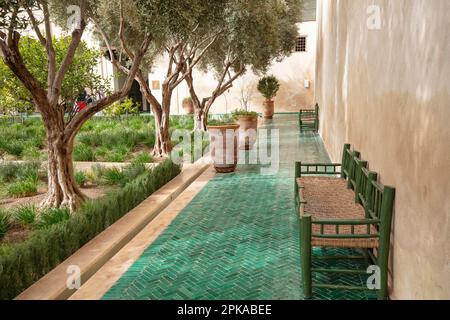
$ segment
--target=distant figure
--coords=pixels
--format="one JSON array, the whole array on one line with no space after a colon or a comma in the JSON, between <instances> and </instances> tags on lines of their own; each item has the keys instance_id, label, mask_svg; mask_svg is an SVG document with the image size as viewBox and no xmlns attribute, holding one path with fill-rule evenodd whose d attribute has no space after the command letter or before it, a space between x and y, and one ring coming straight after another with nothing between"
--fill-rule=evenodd
<instances>
[{"instance_id":1,"label":"distant figure","mask_svg":"<svg viewBox=\"0 0 450 320\"><path fill-rule=\"evenodd\" d=\"M77 111L80 112L87 107L87 99L88 95L85 89L78 95L77 100Z\"/></svg>"}]
</instances>

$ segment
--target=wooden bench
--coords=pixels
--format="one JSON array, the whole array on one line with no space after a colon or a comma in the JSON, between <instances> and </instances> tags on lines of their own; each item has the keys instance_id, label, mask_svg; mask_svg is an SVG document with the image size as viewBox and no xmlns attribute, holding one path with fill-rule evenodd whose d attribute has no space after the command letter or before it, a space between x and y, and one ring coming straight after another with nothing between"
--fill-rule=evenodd
<instances>
[{"instance_id":1,"label":"wooden bench","mask_svg":"<svg viewBox=\"0 0 450 320\"><path fill-rule=\"evenodd\" d=\"M314 109L301 109L299 112L299 122L300 132L304 132L309 131L318 132L319 126L319 108L318 104L316 104Z\"/></svg>"},{"instance_id":2,"label":"wooden bench","mask_svg":"<svg viewBox=\"0 0 450 320\"><path fill-rule=\"evenodd\" d=\"M343 151L342 164L305 164L297 162L295 168L295 203L300 222L300 241L302 280L305 298L311 298L314 288L348 289L355 290L371 290L366 287L349 286L317 283L313 283L313 272L324 273L364 274L367 270L325 269L313 269L312 264L312 247L361 249L363 254L359 256L333 257L321 257L336 259L342 258L347 259L357 258L366 259L369 265L378 265L380 273L380 286L378 292L378 299L384 299L388 298L387 282L391 224L395 193L395 188L384 186L377 182L378 174L367 169L367 162L361 160L359 152L350 150L350 145L346 144Z\"/></svg>"}]
</instances>

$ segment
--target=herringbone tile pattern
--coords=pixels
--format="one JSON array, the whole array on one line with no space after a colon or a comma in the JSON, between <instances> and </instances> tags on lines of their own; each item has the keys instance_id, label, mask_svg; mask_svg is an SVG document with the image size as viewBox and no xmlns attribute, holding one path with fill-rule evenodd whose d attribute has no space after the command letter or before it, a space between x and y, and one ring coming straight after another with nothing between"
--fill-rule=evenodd
<instances>
[{"instance_id":1,"label":"herringbone tile pattern","mask_svg":"<svg viewBox=\"0 0 450 320\"><path fill-rule=\"evenodd\" d=\"M329 160L321 141L317 136L307 135L299 139L297 116L282 116L269 126L280 129L280 170L277 175L267 176L260 175L258 166L243 166L234 174L216 176L177 217L158 239L147 248L143 254L105 295L105 299L302 299L300 271L298 220L294 211L293 190L293 165L295 160L324 162ZM366 299L371 297L365 293L351 291L315 289L315 299ZM325 280L341 284L361 285L366 280L353 276L335 276ZM316 275L324 278L330 275Z\"/></svg>"}]
</instances>

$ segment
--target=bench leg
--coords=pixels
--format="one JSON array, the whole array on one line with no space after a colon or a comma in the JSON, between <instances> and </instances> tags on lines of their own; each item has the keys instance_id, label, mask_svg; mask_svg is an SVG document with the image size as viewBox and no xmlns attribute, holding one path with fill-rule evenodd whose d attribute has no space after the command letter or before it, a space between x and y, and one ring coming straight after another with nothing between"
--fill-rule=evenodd
<instances>
[{"instance_id":1,"label":"bench leg","mask_svg":"<svg viewBox=\"0 0 450 320\"><path fill-rule=\"evenodd\" d=\"M380 228L380 242L377 254L377 262L380 269L380 288L378 297L381 301L389 298L388 287L388 264L389 260L390 238L391 227L393 206L395 194L395 189L385 186L383 194L383 199L380 216L382 222Z\"/></svg>"},{"instance_id":2,"label":"bench leg","mask_svg":"<svg viewBox=\"0 0 450 320\"><path fill-rule=\"evenodd\" d=\"M301 231L300 240L301 260L302 280L304 295L305 298L308 299L312 297L312 282L311 257L312 253L311 242L311 235L312 231L311 216L304 215L306 216L301 217L300 222Z\"/></svg>"},{"instance_id":3,"label":"bench leg","mask_svg":"<svg viewBox=\"0 0 450 320\"><path fill-rule=\"evenodd\" d=\"M378 252L378 265L380 269L380 289L378 293L378 299L380 300L384 300L388 299L388 259Z\"/></svg>"}]
</instances>

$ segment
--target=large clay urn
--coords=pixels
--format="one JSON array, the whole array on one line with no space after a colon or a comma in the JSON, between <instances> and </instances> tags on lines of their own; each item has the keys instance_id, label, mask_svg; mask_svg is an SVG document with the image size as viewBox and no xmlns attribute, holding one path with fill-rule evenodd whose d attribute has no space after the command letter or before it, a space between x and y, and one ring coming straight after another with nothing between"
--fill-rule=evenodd
<instances>
[{"instance_id":1,"label":"large clay urn","mask_svg":"<svg viewBox=\"0 0 450 320\"><path fill-rule=\"evenodd\" d=\"M231 173L235 171L237 166L238 160L239 131L239 124L228 124L224 125L216 125L208 126L208 130L210 137L210 143L211 157L213 161L214 167L217 173Z\"/></svg>"},{"instance_id":2,"label":"large clay urn","mask_svg":"<svg viewBox=\"0 0 450 320\"><path fill-rule=\"evenodd\" d=\"M272 100L265 100L263 104L264 109L263 111L265 120L266 119L273 119L274 109L274 101Z\"/></svg>"},{"instance_id":3,"label":"large clay urn","mask_svg":"<svg viewBox=\"0 0 450 320\"><path fill-rule=\"evenodd\" d=\"M239 139L239 148L242 150L248 150L252 149L257 139L258 115L238 115L236 117L237 121L240 126Z\"/></svg>"},{"instance_id":4,"label":"large clay urn","mask_svg":"<svg viewBox=\"0 0 450 320\"><path fill-rule=\"evenodd\" d=\"M194 107L193 103L191 99L184 99L182 103L182 106L186 114L193 114L194 112Z\"/></svg>"}]
</instances>

